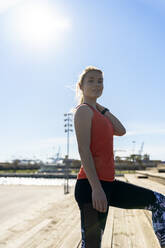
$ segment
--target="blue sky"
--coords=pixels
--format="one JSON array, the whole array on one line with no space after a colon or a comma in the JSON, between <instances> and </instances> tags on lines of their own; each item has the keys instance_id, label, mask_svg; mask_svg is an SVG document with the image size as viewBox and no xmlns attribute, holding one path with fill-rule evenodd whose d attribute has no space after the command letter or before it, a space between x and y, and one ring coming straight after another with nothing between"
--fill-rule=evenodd
<instances>
[{"instance_id":1,"label":"blue sky","mask_svg":"<svg viewBox=\"0 0 165 248\"><path fill-rule=\"evenodd\" d=\"M165 102L164 94L165 90L164 77L165 53L164 45L165 41L165 4L163 0L139 0L91 1L87 0L79 1L72 0L68 1L42 0L7 0L0 4L0 52L1 56L0 63L0 76L1 86L0 109L1 120L0 137L0 162L18 158L34 158L45 159L57 153L59 149L62 156L67 155L67 138L64 129L64 114L77 105L77 101L75 97L75 86L79 75L86 66L92 65L100 68L104 73L104 87L103 94L97 101L104 106L109 108L113 115L117 117L127 130L127 134L120 137L114 135L114 146L115 154L121 156L129 156L132 152L138 153L144 141L143 154L149 154L151 159L165 160ZM78 153L75 131L70 133L69 158L81 159Z\"/></svg>"}]
</instances>

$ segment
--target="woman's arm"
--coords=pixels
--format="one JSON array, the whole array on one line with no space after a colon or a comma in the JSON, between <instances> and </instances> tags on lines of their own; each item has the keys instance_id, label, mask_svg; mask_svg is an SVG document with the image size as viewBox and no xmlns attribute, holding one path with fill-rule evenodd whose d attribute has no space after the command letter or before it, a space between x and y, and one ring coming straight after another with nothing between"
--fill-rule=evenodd
<instances>
[{"instance_id":1,"label":"woman's arm","mask_svg":"<svg viewBox=\"0 0 165 248\"><path fill-rule=\"evenodd\" d=\"M78 109L75 114L74 121L77 140L78 144L78 148L81 159L82 164L87 177L92 189L92 204L95 209L101 212L106 212L108 204L107 200L106 195L102 187L101 183L97 174L96 169L93 158L90 148L91 138L91 126L92 122L93 112L88 106L83 105L78 108Z\"/></svg>"},{"instance_id":2,"label":"woman's arm","mask_svg":"<svg viewBox=\"0 0 165 248\"><path fill-rule=\"evenodd\" d=\"M87 177L91 186L92 190L96 189L100 190L102 187L97 174L94 162L91 151L90 152L91 134L91 126L92 122L93 112L88 106L83 105L79 107L79 108L76 112L74 118L74 125L76 133L77 141L78 145L78 149L81 159L82 164Z\"/></svg>"},{"instance_id":3,"label":"woman's arm","mask_svg":"<svg viewBox=\"0 0 165 248\"><path fill-rule=\"evenodd\" d=\"M80 149L79 152L81 158L81 162L82 162L84 170L87 176L89 182L91 186L92 190L98 190L96 189L100 190L102 187L98 177L94 163L93 157L90 150L83 148L85 149Z\"/></svg>"},{"instance_id":4,"label":"woman's arm","mask_svg":"<svg viewBox=\"0 0 165 248\"><path fill-rule=\"evenodd\" d=\"M108 111L106 111L104 115L109 119L113 126L114 130L114 135L121 136L125 134L126 132L126 130L119 120L111 113ZM105 107L104 107L101 105L97 103L96 104L96 105L98 109L98 110L102 111Z\"/></svg>"}]
</instances>

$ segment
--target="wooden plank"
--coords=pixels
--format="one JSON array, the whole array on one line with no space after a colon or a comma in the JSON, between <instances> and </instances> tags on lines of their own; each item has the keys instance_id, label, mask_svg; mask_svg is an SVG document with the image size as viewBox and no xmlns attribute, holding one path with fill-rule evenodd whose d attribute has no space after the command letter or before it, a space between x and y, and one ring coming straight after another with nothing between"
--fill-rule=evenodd
<instances>
[{"instance_id":1,"label":"wooden plank","mask_svg":"<svg viewBox=\"0 0 165 248\"><path fill-rule=\"evenodd\" d=\"M142 175L146 176L151 180L165 185L165 173L161 173L148 171L136 171L137 178L138 177L140 177Z\"/></svg>"},{"instance_id":2,"label":"wooden plank","mask_svg":"<svg viewBox=\"0 0 165 248\"><path fill-rule=\"evenodd\" d=\"M160 193L165 194L165 189L164 185L157 182L151 181L150 179L138 178L137 178L136 174L132 174L126 175L125 173L125 177L127 181L133 184L143 187L147 188ZM146 232L146 237L148 236L147 242L148 241L152 240L151 239L155 240L156 243L154 247L160 247L159 243L152 227L152 235L148 234L147 233L149 232ZM151 211L143 210L143 214L145 214L148 220L148 224L150 223L151 228L152 226L152 215ZM148 230L150 229L145 229ZM136 211L138 211L137 209ZM150 247L149 245L148 247ZM145 222L145 219L144 220Z\"/></svg>"},{"instance_id":3,"label":"wooden plank","mask_svg":"<svg viewBox=\"0 0 165 248\"><path fill-rule=\"evenodd\" d=\"M153 248L158 248L160 247L159 242L156 236L152 227L151 214L151 212L146 210L135 210L137 209L133 210L136 214L135 213L136 223L138 223L137 228L140 230L141 234L137 239L141 239L142 235L143 236L145 243L145 247L148 248L148 247ZM148 216L150 216L150 222L148 219L146 215L146 212L148 212ZM140 246L138 247L140 248Z\"/></svg>"},{"instance_id":4,"label":"wooden plank","mask_svg":"<svg viewBox=\"0 0 165 248\"><path fill-rule=\"evenodd\" d=\"M160 173L155 171L136 171L136 174L135 175L141 174L151 176L160 178L165 179L165 173L164 172Z\"/></svg>"},{"instance_id":5,"label":"wooden plank","mask_svg":"<svg viewBox=\"0 0 165 248\"><path fill-rule=\"evenodd\" d=\"M121 247L124 248L130 248L131 246L131 239L129 239L128 225L130 224L128 218L125 218L126 211L125 209L121 209L117 208L115 209L114 218L114 228L113 232L112 247L115 248Z\"/></svg>"},{"instance_id":6,"label":"wooden plank","mask_svg":"<svg viewBox=\"0 0 165 248\"><path fill-rule=\"evenodd\" d=\"M148 188L152 190L157 191L163 194L165 194L165 187L164 185L154 181L152 181L148 179L142 178L137 178L137 175L135 174L125 174L126 181L127 181L136 185L140 185L139 186Z\"/></svg>"},{"instance_id":7,"label":"wooden plank","mask_svg":"<svg viewBox=\"0 0 165 248\"><path fill-rule=\"evenodd\" d=\"M105 248L111 248L112 239L113 233L114 217L114 210L115 208L110 206L109 208L109 212L107 218L107 220L103 236L102 241L102 247Z\"/></svg>"}]
</instances>

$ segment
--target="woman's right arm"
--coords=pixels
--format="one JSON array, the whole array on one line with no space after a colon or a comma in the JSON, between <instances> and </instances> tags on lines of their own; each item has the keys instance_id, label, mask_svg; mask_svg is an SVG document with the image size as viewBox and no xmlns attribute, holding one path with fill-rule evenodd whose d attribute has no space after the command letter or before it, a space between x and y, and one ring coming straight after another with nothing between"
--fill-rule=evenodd
<instances>
[{"instance_id":1,"label":"woman's right arm","mask_svg":"<svg viewBox=\"0 0 165 248\"><path fill-rule=\"evenodd\" d=\"M90 152L91 126L92 122L93 112L88 106L82 105L77 110L74 117L74 123L76 134L79 152L85 173L86 173L87 177L92 189L93 205L98 211L102 211L105 212L107 208L107 200L101 184L98 177L95 167L94 162L91 151Z\"/></svg>"},{"instance_id":2,"label":"woman's right arm","mask_svg":"<svg viewBox=\"0 0 165 248\"><path fill-rule=\"evenodd\" d=\"M76 112L74 118L74 123L76 134L78 146L78 150L81 158L81 161L83 165L83 167L87 176L92 189L100 188L101 186L99 179L97 175L93 159L90 149L90 148L91 126L93 113L91 109L90 110L88 106L80 106L78 110Z\"/></svg>"}]
</instances>

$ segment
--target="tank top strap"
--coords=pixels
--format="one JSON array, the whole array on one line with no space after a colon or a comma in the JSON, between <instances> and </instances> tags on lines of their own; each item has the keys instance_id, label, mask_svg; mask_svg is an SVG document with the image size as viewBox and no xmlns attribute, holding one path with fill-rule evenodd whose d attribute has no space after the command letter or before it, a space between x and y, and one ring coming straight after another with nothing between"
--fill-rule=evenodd
<instances>
[{"instance_id":1,"label":"tank top strap","mask_svg":"<svg viewBox=\"0 0 165 248\"><path fill-rule=\"evenodd\" d=\"M87 103L83 103L81 104L86 104L92 109L97 112L97 111L94 107Z\"/></svg>"},{"instance_id":2,"label":"tank top strap","mask_svg":"<svg viewBox=\"0 0 165 248\"><path fill-rule=\"evenodd\" d=\"M101 112L100 111L95 109L94 107L87 103L83 103L79 104L76 108L76 109L83 104L87 104L91 109L97 113L101 114Z\"/></svg>"}]
</instances>

